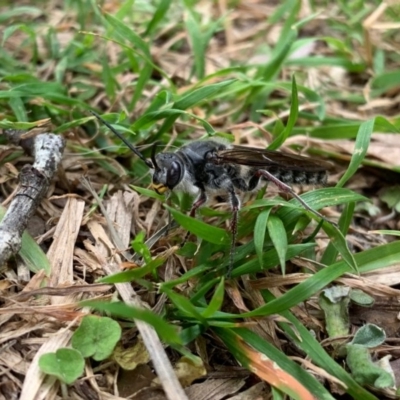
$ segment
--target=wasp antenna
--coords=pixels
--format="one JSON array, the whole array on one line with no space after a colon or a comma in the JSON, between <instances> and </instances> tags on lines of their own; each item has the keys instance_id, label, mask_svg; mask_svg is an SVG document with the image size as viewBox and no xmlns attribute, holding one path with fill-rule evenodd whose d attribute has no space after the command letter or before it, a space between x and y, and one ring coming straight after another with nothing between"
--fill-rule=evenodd
<instances>
[{"instance_id":1,"label":"wasp antenna","mask_svg":"<svg viewBox=\"0 0 400 400\"><path fill-rule=\"evenodd\" d=\"M159 169L157 164L155 156L156 154L156 148L159 142L156 141L153 145L152 147L151 160L153 164L155 169Z\"/></svg>"},{"instance_id":2,"label":"wasp antenna","mask_svg":"<svg viewBox=\"0 0 400 400\"><path fill-rule=\"evenodd\" d=\"M144 157L142 153L141 153L123 136L110 124L102 118L95 112L91 110L88 111L93 115L101 122L111 130L119 139L123 141L126 146L144 162L150 169L154 169L155 165L154 167L152 163ZM152 155L152 162L153 160L153 153Z\"/></svg>"}]
</instances>

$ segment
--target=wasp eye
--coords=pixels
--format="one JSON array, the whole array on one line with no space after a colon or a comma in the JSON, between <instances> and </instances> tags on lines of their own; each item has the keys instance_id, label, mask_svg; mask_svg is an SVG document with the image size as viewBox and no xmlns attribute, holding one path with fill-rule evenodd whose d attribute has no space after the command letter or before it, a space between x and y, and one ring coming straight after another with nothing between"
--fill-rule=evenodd
<instances>
[{"instance_id":1,"label":"wasp eye","mask_svg":"<svg viewBox=\"0 0 400 400\"><path fill-rule=\"evenodd\" d=\"M180 182L181 178L182 168L181 166L178 162L174 161L174 163L173 161L168 169L166 183L169 189L172 189Z\"/></svg>"}]
</instances>

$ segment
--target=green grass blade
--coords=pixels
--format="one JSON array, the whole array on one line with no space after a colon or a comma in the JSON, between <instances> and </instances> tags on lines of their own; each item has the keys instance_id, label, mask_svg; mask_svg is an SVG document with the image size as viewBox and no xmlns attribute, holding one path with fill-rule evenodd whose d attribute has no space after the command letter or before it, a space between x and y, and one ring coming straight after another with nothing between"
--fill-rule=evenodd
<instances>
[{"instance_id":1,"label":"green grass blade","mask_svg":"<svg viewBox=\"0 0 400 400\"><path fill-rule=\"evenodd\" d=\"M216 312L220 310L224 299L225 283L223 278L222 278L217 286L209 304L206 309L202 314L203 318L207 318L212 315ZM193 301L193 299L190 300Z\"/></svg>"},{"instance_id":2,"label":"green grass blade","mask_svg":"<svg viewBox=\"0 0 400 400\"><path fill-rule=\"evenodd\" d=\"M107 21L115 30L115 32L120 39L129 41L134 48L138 48L144 56L143 58L144 64L140 69L139 74L139 78L136 83L134 93L129 106L129 110L133 110L137 101L142 97L142 93L152 74L153 69L153 65L151 61L151 53L148 44L135 32L122 21L109 14L104 14Z\"/></svg>"},{"instance_id":3,"label":"green grass blade","mask_svg":"<svg viewBox=\"0 0 400 400\"><path fill-rule=\"evenodd\" d=\"M229 80L209 85L195 89L185 93L173 104L172 108L176 109L185 110L194 106L200 102L208 99L214 95L223 91L223 89L235 82L235 80ZM159 130L159 132L155 135L154 140L159 139L163 134L171 129L173 125L177 118L177 116L168 117Z\"/></svg>"},{"instance_id":4,"label":"green grass blade","mask_svg":"<svg viewBox=\"0 0 400 400\"><path fill-rule=\"evenodd\" d=\"M370 141L371 136L374 128L375 123L375 119L371 119L361 124L359 130L357 134L355 145L350 164L345 173L338 182L336 186L339 187L343 187L346 182L352 177L359 167L364 159L367 152Z\"/></svg>"},{"instance_id":5,"label":"green grass blade","mask_svg":"<svg viewBox=\"0 0 400 400\"><path fill-rule=\"evenodd\" d=\"M338 225L341 232L345 235L348 231L353 217L355 206L355 202L351 202L346 204L344 209L340 217ZM336 248L333 243L329 243L320 261L321 264L325 265L329 265L335 262L338 254L338 250Z\"/></svg>"},{"instance_id":6,"label":"green grass blade","mask_svg":"<svg viewBox=\"0 0 400 400\"><path fill-rule=\"evenodd\" d=\"M324 230L330 238L330 242L336 249L342 257L342 258L355 273L358 273L358 267L354 257L352 253L348 247L346 239L341 231L335 226L328 222L324 221L322 226Z\"/></svg>"},{"instance_id":7,"label":"green grass blade","mask_svg":"<svg viewBox=\"0 0 400 400\"><path fill-rule=\"evenodd\" d=\"M268 230L271 239L279 258L279 262L281 266L282 274L285 275L286 259L286 255L288 247L287 235L285 227L280 218L275 215L270 215L267 222Z\"/></svg>"},{"instance_id":8,"label":"green grass blade","mask_svg":"<svg viewBox=\"0 0 400 400\"><path fill-rule=\"evenodd\" d=\"M280 323L281 328L289 335L292 341L309 356L312 361L344 383L347 388L346 392L350 394L355 399L360 399L377 400L377 398L359 385L348 372L347 372L337 363L333 360L321 345L303 324L288 311L281 312L282 317L286 318L291 323ZM266 290L262 290L261 292L265 300L269 302L275 298Z\"/></svg>"},{"instance_id":9,"label":"green grass blade","mask_svg":"<svg viewBox=\"0 0 400 400\"><path fill-rule=\"evenodd\" d=\"M278 299L272 301L266 305L259 308L249 313L242 314L242 317L267 316L284 311L309 298L339 277L348 272L352 272L346 261L340 261L324 269L319 271L305 281L299 284L295 287L287 292ZM394 242L389 244L370 249L354 255L355 261L358 266L360 273L367 272L387 267L396 263L400 262L400 242Z\"/></svg>"},{"instance_id":10,"label":"green grass blade","mask_svg":"<svg viewBox=\"0 0 400 400\"><path fill-rule=\"evenodd\" d=\"M164 293L166 293L169 298L177 308L181 314L187 317L192 318L200 322L204 325L207 325L206 319L203 316L192 303L188 298L173 291L164 287L163 289Z\"/></svg>"},{"instance_id":11,"label":"green grass blade","mask_svg":"<svg viewBox=\"0 0 400 400\"><path fill-rule=\"evenodd\" d=\"M260 264L260 268L264 267L263 266L263 250L266 230L267 228L267 222L270 214L271 208L261 212L257 219L254 228L254 244L255 248Z\"/></svg>"},{"instance_id":12,"label":"green grass blade","mask_svg":"<svg viewBox=\"0 0 400 400\"><path fill-rule=\"evenodd\" d=\"M163 340L167 343L174 344L181 344L181 340L177 332L177 329L172 325L168 323L160 316L149 310L128 306L127 304L120 302L85 301L80 303L82 307L90 307L100 311L107 312L112 314L129 320L138 319L148 323L154 328L162 340Z\"/></svg>"},{"instance_id":13,"label":"green grass blade","mask_svg":"<svg viewBox=\"0 0 400 400\"><path fill-rule=\"evenodd\" d=\"M171 0L161 0L157 6L156 10L153 14L152 18L148 24L144 33L144 36L148 36L154 33L154 32L160 23L165 17L172 3Z\"/></svg>"},{"instance_id":14,"label":"green grass blade","mask_svg":"<svg viewBox=\"0 0 400 400\"><path fill-rule=\"evenodd\" d=\"M291 360L281 351L251 331L245 328L231 329L215 328L212 329L222 340L229 350L242 365L252 370L257 367L254 364L254 354L247 352L245 343L268 358L260 357L265 361L274 363L293 378L292 385L286 384L278 379L277 380L275 383L280 389L295 399L302 399L293 386L299 383L310 391L318 399L330 400L334 399L324 387L310 374L309 374L297 364ZM279 375L273 375L277 378L279 378ZM239 338L245 342L243 344Z\"/></svg>"},{"instance_id":15,"label":"green grass blade","mask_svg":"<svg viewBox=\"0 0 400 400\"><path fill-rule=\"evenodd\" d=\"M277 253L275 249L269 250L264 252L262 260L262 267L260 267L260 263L258 259L252 259L234 268L232 272L232 277L238 277L245 274L250 274L258 272L262 270L267 270L278 265L280 261ZM286 254L285 259L288 260L299 255L304 251L315 246L313 243L307 243L305 244L300 244L288 245ZM241 252L239 247L239 249L237 249L237 253Z\"/></svg>"},{"instance_id":16,"label":"green grass blade","mask_svg":"<svg viewBox=\"0 0 400 400\"><path fill-rule=\"evenodd\" d=\"M165 263L165 259L161 258L157 258L152 260L146 264L140 267L121 272L116 273L100 279L99 278L98 282L103 283L115 283L132 282L154 272L156 269Z\"/></svg>"},{"instance_id":17,"label":"green grass blade","mask_svg":"<svg viewBox=\"0 0 400 400\"><path fill-rule=\"evenodd\" d=\"M183 227L200 238L207 241L211 243L222 245L223 244L227 245L230 244L230 238L226 230L207 224L195 218L191 218L191 217L180 212L175 209L168 206L164 207L169 211L170 211L175 220Z\"/></svg>"},{"instance_id":18,"label":"green grass blade","mask_svg":"<svg viewBox=\"0 0 400 400\"><path fill-rule=\"evenodd\" d=\"M290 135L294 127L298 117L298 109L299 107L298 94L295 76L293 74L292 81L292 87L291 106L288 121L285 128L278 137L273 140L273 141L268 147L269 150L275 150L279 148L286 140Z\"/></svg>"}]
</instances>

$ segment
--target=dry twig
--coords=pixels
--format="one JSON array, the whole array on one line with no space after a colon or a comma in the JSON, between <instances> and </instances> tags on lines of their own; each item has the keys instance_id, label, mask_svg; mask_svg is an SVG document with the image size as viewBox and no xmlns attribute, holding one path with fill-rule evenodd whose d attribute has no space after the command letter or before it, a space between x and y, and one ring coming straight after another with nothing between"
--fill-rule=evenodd
<instances>
[{"instance_id":1,"label":"dry twig","mask_svg":"<svg viewBox=\"0 0 400 400\"><path fill-rule=\"evenodd\" d=\"M22 235L29 221L34 214L38 206L48 190L50 183L61 161L65 143L64 139L60 136L51 133L41 134L34 137L26 138L23 137L24 131L14 130L9 129L3 132L10 142L21 146L28 154L33 156L35 160L32 166L28 165L24 166L19 174L20 186L6 213L0 225L0 265L3 265L10 257L18 252L21 246L21 241Z\"/></svg>"}]
</instances>

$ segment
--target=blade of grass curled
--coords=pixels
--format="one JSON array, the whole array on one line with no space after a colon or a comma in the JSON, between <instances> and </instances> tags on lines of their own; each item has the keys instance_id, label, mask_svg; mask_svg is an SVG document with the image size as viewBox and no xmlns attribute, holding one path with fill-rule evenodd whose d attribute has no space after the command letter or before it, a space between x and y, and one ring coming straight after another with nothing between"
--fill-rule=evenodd
<instances>
[{"instance_id":1,"label":"blade of grass curled","mask_svg":"<svg viewBox=\"0 0 400 400\"><path fill-rule=\"evenodd\" d=\"M279 298L272 301L264 306L247 313L242 314L242 317L246 317L265 316L279 313L288 309L308 299L333 281L347 272L352 272L348 264L344 261L340 261L325 268L319 271L309 278L287 292ZM368 272L386 267L400 262L400 242L393 242L388 244L364 251L355 255L354 257L359 269L360 273Z\"/></svg>"}]
</instances>

